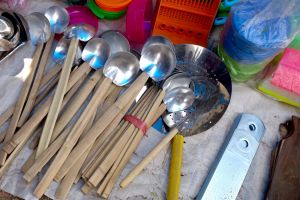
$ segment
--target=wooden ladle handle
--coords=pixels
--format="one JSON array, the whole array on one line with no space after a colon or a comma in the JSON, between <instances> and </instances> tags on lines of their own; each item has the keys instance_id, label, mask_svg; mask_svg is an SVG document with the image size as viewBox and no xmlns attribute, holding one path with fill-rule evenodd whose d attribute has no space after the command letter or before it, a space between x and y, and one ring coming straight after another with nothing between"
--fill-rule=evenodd
<instances>
[{"instance_id":1,"label":"wooden ladle handle","mask_svg":"<svg viewBox=\"0 0 300 200\"><path fill-rule=\"evenodd\" d=\"M178 128L174 128L157 144L151 151L135 168L124 178L120 184L121 187L123 188L127 186L141 171L145 168L154 157L158 155L158 154L172 139L178 132Z\"/></svg>"}]
</instances>

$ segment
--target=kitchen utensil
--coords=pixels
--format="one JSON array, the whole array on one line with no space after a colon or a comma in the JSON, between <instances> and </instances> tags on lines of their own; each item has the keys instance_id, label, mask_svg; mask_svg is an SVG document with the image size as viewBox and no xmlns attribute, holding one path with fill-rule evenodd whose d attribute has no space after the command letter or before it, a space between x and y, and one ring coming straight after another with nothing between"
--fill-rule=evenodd
<instances>
[{"instance_id":1,"label":"kitchen utensil","mask_svg":"<svg viewBox=\"0 0 300 200\"><path fill-rule=\"evenodd\" d=\"M49 40L48 40L42 55L40 59L39 67L38 68L34 79L34 83L29 93L27 101L25 105L21 116L18 123L18 127L20 127L24 124L28 117L33 107L40 84L50 53L55 34L58 33L62 33L65 29L67 26L69 22L69 17L67 12L64 8L57 6L53 6L49 8L45 11L45 16L49 22L51 31L52 32Z\"/></svg>"},{"instance_id":2,"label":"kitchen utensil","mask_svg":"<svg viewBox=\"0 0 300 200\"><path fill-rule=\"evenodd\" d=\"M6 144L5 144L3 149L8 153L10 153L10 155L4 165L0 170L0 176L2 176L4 172L5 172L12 162L22 149L26 143L34 133L34 132L39 124L47 114L51 102L51 98L49 98L38 110L24 125L14 136L11 141L10 141ZM65 99L63 103L63 106L65 106L76 92L81 85L83 81L85 76L83 76L85 71L83 70L79 70L79 69L73 72L69 80L67 89L68 93L66 94Z\"/></svg>"},{"instance_id":3,"label":"kitchen utensil","mask_svg":"<svg viewBox=\"0 0 300 200\"><path fill-rule=\"evenodd\" d=\"M29 27L29 31L30 37L32 44L36 45L45 43L46 42L47 42L50 37L51 34L50 25L48 20L43 14L36 12L25 17L25 18L27 21Z\"/></svg>"},{"instance_id":4,"label":"kitchen utensil","mask_svg":"<svg viewBox=\"0 0 300 200\"><path fill-rule=\"evenodd\" d=\"M80 41L87 41L91 39L96 32L95 28L88 24L81 24L77 25L73 25L69 26L65 32L65 36L68 38L72 38L66 59L64 63L61 74L53 100L42 132L37 151L37 156L44 150L48 147L58 115L63 99L63 95L65 92L70 73L75 57L77 48Z\"/></svg>"},{"instance_id":5,"label":"kitchen utensil","mask_svg":"<svg viewBox=\"0 0 300 200\"><path fill-rule=\"evenodd\" d=\"M107 41L110 46L110 55L112 55L118 52L129 52L130 50L130 45L128 41L120 32L116 31L110 31L112 30L108 31L107 31L101 34L101 38L102 38Z\"/></svg>"},{"instance_id":6,"label":"kitchen utensil","mask_svg":"<svg viewBox=\"0 0 300 200\"><path fill-rule=\"evenodd\" d=\"M112 1L104 0L95 0L95 2L98 6L104 10L112 12L118 12L124 10L126 10L128 6L131 2L131 0L117 0L113 2Z\"/></svg>"},{"instance_id":7,"label":"kitchen utensil","mask_svg":"<svg viewBox=\"0 0 300 200\"><path fill-rule=\"evenodd\" d=\"M30 90L39 61L41 55L43 50L44 44L49 38L50 34L50 26L47 20L42 14L38 13L33 13L27 16L27 20L29 27L30 36L33 43L38 45L34 53L30 66L29 70L30 70L29 74L22 89L14 110L14 113L5 137L4 142L8 142L13 136L16 130L18 121L19 121L23 109ZM7 157L6 151L0 151L0 165L3 165Z\"/></svg>"},{"instance_id":8,"label":"kitchen utensil","mask_svg":"<svg viewBox=\"0 0 300 200\"><path fill-rule=\"evenodd\" d=\"M152 36L149 38L148 39L145 43L142 49L142 53L140 54L143 54L143 51L147 49L150 45L159 44L163 44L169 47L174 53L175 51L175 49L173 44L170 40L163 36L157 35L156 36Z\"/></svg>"},{"instance_id":9,"label":"kitchen utensil","mask_svg":"<svg viewBox=\"0 0 300 200\"><path fill-rule=\"evenodd\" d=\"M243 113L236 119L231 131L227 137L206 179L196 199L198 200L203 199L236 199L238 193L247 174L247 172L254 157L264 134L265 130L263 122L257 117L255 115Z\"/></svg>"},{"instance_id":10,"label":"kitchen utensil","mask_svg":"<svg viewBox=\"0 0 300 200\"><path fill-rule=\"evenodd\" d=\"M112 121L113 121L114 117L119 116L119 114L124 107L129 104L132 104L134 100L133 96L137 96L143 87L145 83L149 77L147 73L142 73L131 85L117 100L110 108L108 108L102 116L94 125L85 136L81 139L68 157L60 171L65 168L68 169L76 162L83 152L87 150L91 144L90 141L94 141L95 139L99 137ZM162 76L158 77L158 74L154 77L156 80L165 78L168 74L167 73L170 69L174 69L175 65L175 56L173 52L169 47L165 45L161 45L162 47L156 48L156 51L152 51L153 55L152 59L159 58L151 62L151 58L147 55L149 67L148 66L147 70L153 69L152 72L153 74L155 70ZM47 180L47 184L50 184L51 181ZM38 195L39 196L43 192L39 192ZM111 126L117 126L118 123ZM41 187L43 191L46 188ZM123 116L126 114L122 112ZM148 63L142 63L145 65Z\"/></svg>"},{"instance_id":11,"label":"kitchen utensil","mask_svg":"<svg viewBox=\"0 0 300 200\"><path fill-rule=\"evenodd\" d=\"M126 187L133 179L137 175L141 172L144 168L176 134L180 130L186 137L206 130L214 125L221 117L225 111L229 103L231 91L231 84L230 77L224 65L221 61L215 54L204 48L196 45L176 45L175 48L177 63L176 69L180 72L182 72L193 81L194 87L195 100L193 104L189 109L172 113L167 113L163 118L165 123L172 128L166 137L149 153L121 183L121 187ZM168 188L168 195L174 195L172 198L178 197L178 189L180 178L180 169L177 168L174 173L171 165L171 175L169 180L175 180L179 181L175 184L177 188ZM183 140L182 136L178 136L173 140L173 144L178 144L180 149L181 148ZM177 75L179 79L180 84L184 78L182 75ZM181 159L178 159L179 163L170 162L180 167L181 163ZM167 81L165 82L166 86L171 84ZM190 85L188 80L185 84ZM178 128L173 128L176 124Z\"/></svg>"},{"instance_id":12,"label":"kitchen utensil","mask_svg":"<svg viewBox=\"0 0 300 200\"><path fill-rule=\"evenodd\" d=\"M65 161L75 145L80 136L81 135L77 133L81 133L84 129L94 110L98 107L100 103L104 101L103 97L105 94L105 89L107 85L111 85L112 82L120 86L127 84L133 80L136 76L139 70L139 66L137 58L133 55L128 52L120 52L113 55L109 58L105 64L103 71L104 75L109 78L105 78L93 96L91 100L73 128L71 132L68 136L64 144L47 171L42 180L38 185L34 191L34 195L38 197L42 196ZM90 142L84 146L89 146ZM108 79L112 78L112 80ZM86 149L82 151L86 151ZM70 167L74 165L68 166Z\"/></svg>"},{"instance_id":13,"label":"kitchen utensil","mask_svg":"<svg viewBox=\"0 0 300 200\"><path fill-rule=\"evenodd\" d=\"M12 37L8 40L5 40L5 43L9 43L8 46L10 46L10 50L3 52L0 53L0 62L4 60L10 56L12 54L21 46L27 42L29 38L28 26L26 20L20 15L19 14L7 11L4 11L0 9L0 16L2 16L6 18L11 22L14 27L14 33ZM4 38L0 39L0 40L4 40L2 39Z\"/></svg>"},{"instance_id":14,"label":"kitchen utensil","mask_svg":"<svg viewBox=\"0 0 300 200\"><path fill-rule=\"evenodd\" d=\"M43 103L39 109L35 112L23 126L16 132L11 140L3 146L3 150L7 153L10 154L17 146L19 144L26 138L30 137L47 114L52 101L53 95L51 95L49 99ZM86 64L82 64L79 68L74 70L72 73L68 82L67 91L69 91L76 82L87 76L86 70L87 72L90 67ZM64 105L66 102L68 101L64 101Z\"/></svg>"},{"instance_id":15,"label":"kitchen utensil","mask_svg":"<svg viewBox=\"0 0 300 200\"><path fill-rule=\"evenodd\" d=\"M8 40L14 35L15 29L13 25L10 20L3 16L0 16L0 38L4 38Z\"/></svg>"}]
</instances>

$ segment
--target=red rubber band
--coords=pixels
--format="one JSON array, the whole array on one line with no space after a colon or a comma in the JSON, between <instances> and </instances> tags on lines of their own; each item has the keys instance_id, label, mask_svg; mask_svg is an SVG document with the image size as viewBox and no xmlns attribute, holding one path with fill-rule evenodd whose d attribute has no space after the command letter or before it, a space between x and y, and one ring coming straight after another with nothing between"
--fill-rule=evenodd
<instances>
[{"instance_id":1,"label":"red rubber band","mask_svg":"<svg viewBox=\"0 0 300 200\"><path fill-rule=\"evenodd\" d=\"M145 136L148 129L148 127L146 123L140 119L135 116L131 115L125 115L123 119L124 119L124 120L129 122L142 131Z\"/></svg>"}]
</instances>

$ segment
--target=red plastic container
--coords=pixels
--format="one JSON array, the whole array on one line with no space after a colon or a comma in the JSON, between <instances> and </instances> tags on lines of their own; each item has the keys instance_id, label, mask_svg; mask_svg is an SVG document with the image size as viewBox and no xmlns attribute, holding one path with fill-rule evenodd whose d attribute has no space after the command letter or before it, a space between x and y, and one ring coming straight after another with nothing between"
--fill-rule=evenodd
<instances>
[{"instance_id":1,"label":"red plastic container","mask_svg":"<svg viewBox=\"0 0 300 200\"><path fill-rule=\"evenodd\" d=\"M217 13L221 0L161 0L157 2L156 18L153 29L152 35L163 35L169 38L172 42L176 44L183 43L188 43L197 44L206 47L208 42L209 33L213 25L214 19Z\"/></svg>"}]
</instances>

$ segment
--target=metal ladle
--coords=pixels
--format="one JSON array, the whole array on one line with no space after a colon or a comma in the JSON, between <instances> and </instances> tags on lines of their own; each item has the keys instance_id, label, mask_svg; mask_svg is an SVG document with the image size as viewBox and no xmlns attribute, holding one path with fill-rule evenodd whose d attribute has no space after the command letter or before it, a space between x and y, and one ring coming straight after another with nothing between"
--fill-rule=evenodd
<instances>
[{"instance_id":1,"label":"metal ladle","mask_svg":"<svg viewBox=\"0 0 300 200\"><path fill-rule=\"evenodd\" d=\"M129 174L121 183L121 187L127 186L161 150L164 146L168 144L176 134L180 131L186 136L196 134L214 125L221 117L225 111L229 103L231 91L231 80L226 68L219 58L213 53L202 47L194 45L178 45L174 47L176 48L177 66L178 70L184 73L193 80L194 84L196 98L192 106L188 109L181 111L166 114L163 118L165 123L172 129L170 131L163 139ZM182 135L178 135L173 139L172 156L170 170L168 194L167 199L178 199L178 194L180 179L180 171L182 152L183 139ZM199 85L205 76L205 80L212 80L217 88L213 95L209 93L199 95ZM207 109L198 109L205 107L210 104L204 103L213 101L212 105ZM213 100L217 96L218 101ZM212 121L215 116L217 120ZM204 127L203 124L210 124ZM201 110L205 110L206 114L204 111L200 112ZM206 117L209 119L204 119Z\"/></svg>"},{"instance_id":2,"label":"metal ladle","mask_svg":"<svg viewBox=\"0 0 300 200\"><path fill-rule=\"evenodd\" d=\"M10 20L3 16L0 16L0 38L3 38L9 40L14 34L15 30L13 25L10 21Z\"/></svg>"},{"instance_id":3,"label":"metal ladle","mask_svg":"<svg viewBox=\"0 0 300 200\"><path fill-rule=\"evenodd\" d=\"M124 35L117 31L113 31L109 30L111 31L107 31L101 34L101 38L102 38L107 41L110 46L111 52L110 50L110 55L112 55L118 52L123 52L121 51L129 52L130 50L130 45L128 41Z\"/></svg>"},{"instance_id":4,"label":"metal ladle","mask_svg":"<svg viewBox=\"0 0 300 200\"><path fill-rule=\"evenodd\" d=\"M86 108L72 129L65 142L52 163L51 164L47 172L40 183L37 187L34 192L35 195L38 196L42 195L57 174L60 170L63 164L67 162L66 160L68 156L72 150L84 129L89 120L100 103L107 92L106 87L107 85L111 85L112 82L119 86L122 86L134 80L138 73L139 69L139 64L137 58L132 54L128 52L119 52L112 55L106 62L103 71L103 73L106 77L102 82L95 92L91 100ZM84 146L89 148L81 149L81 151L86 152L93 143L89 140ZM72 160L76 162L80 157L76 156L76 158ZM74 165L68 165L69 168ZM78 142L82 143L83 139ZM77 145L75 149L79 146Z\"/></svg>"},{"instance_id":5,"label":"metal ladle","mask_svg":"<svg viewBox=\"0 0 300 200\"><path fill-rule=\"evenodd\" d=\"M39 17L44 20L43 21L47 20L50 26L50 28L51 32L46 32L47 36L47 38L49 34L49 39L48 39L42 54L40 58L40 62L39 67L37 70L36 75L34 79L34 83L35 83L30 92L28 96L28 99L24 108L22 114L18 123L18 126L21 127L25 122L28 118L31 111L32 111L39 87L44 73L51 49L54 38L55 33L62 33L65 29L67 26L69 22L69 17L67 12L64 8L57 6L53 6L49 8L45 12L44 16L46 17L41 17L39 13ZM34 32L36 29L31 30L32 28L30 30Z\"/></svg>"},{"instance_id":6,"label":"metal ladle","mask_svg":"<svg viewBox=\"0 0 300 200\"><path fill-rule=\"evenodd\" d=\"M64 34L66 38L72 38L65 61L63 66L58 84L54 96L53 100L48 113L47 117L40 139L37 151L39 153L45 150L49 145L50 141L58 115L61 105L62 105L63 97L65 93L67 84L73 64L78 46L80 41L86 41L90 40L94 36L96 31L95 28L88 24L79 24L77 25L72 25L68 27Z\"/></svg>"},{"instance_id":7,"label":"metal ladle","mask_svg":"<svg viewBox=\"0 0 300 200\"><path fill-rule=\"evenodd\" d=\"M134 102L135 98L144 86L150 75L144 72L134 81L131 85L117 100L112 106L107 109L88 132L77 144L75 148L73 148L72 152L67 152L66 155L70 154L65 162L63 166L59 165L58 168L68 171L73 164L77 162L80 156L92 145L90 141L96 140L110 124L121 112L127 105ZM138 73L139 64L137 58L133 55L128 52L118 52L120 53L113 54L111 59L109 58L104 69L104 74L108 77L114 78L112 80L106 80L102 82L101 88L104 88L112 82L117 83L124 84L129 81L123 79L128 76L126 71L122 70L126 68L131 71L130 72L131 75L133 69L137 68ZM161 80L165 78L170 73L167 73L175 68L175 61L176 61L174 52L166 45L162 45L162 48L157 48L157 53L153 52L154 57L152 57L153 63L152 61L153 70L156 70L161 75L159 78L158 76L153 77L157 80ZM126 64L121 71L117 68L117 65L123 65L123 63ZM122 113L123 116L126 115ZM42 188L43 190L46 188ZM42 193L38 193L39 195ZM150 63L150 57L149 60Z\"/></svg>"},{"instance_id":8,"label":"metal ladle","mask_svg":"<svg viewBox=\"0 0 300 200\"><path fill-rule=\"evenodd\" d=\"M14 110L14 112L5 136L4 142L7 142L11 140L17 128L24 107L33 82L35 73L36 73L41 55L43 51L43 47L45 42L49 39L50 35L50 25L48 21L45 16L40 13L32 13L26 17L27 22L29 27L30 36L31 40L34 45L38 45L36 49L32 58L32 62L30 65L29 74L23 86ZM3 149L0 153L0 163L3 164L6 162L7 154Z\"/></svg>"}]
</instances>

